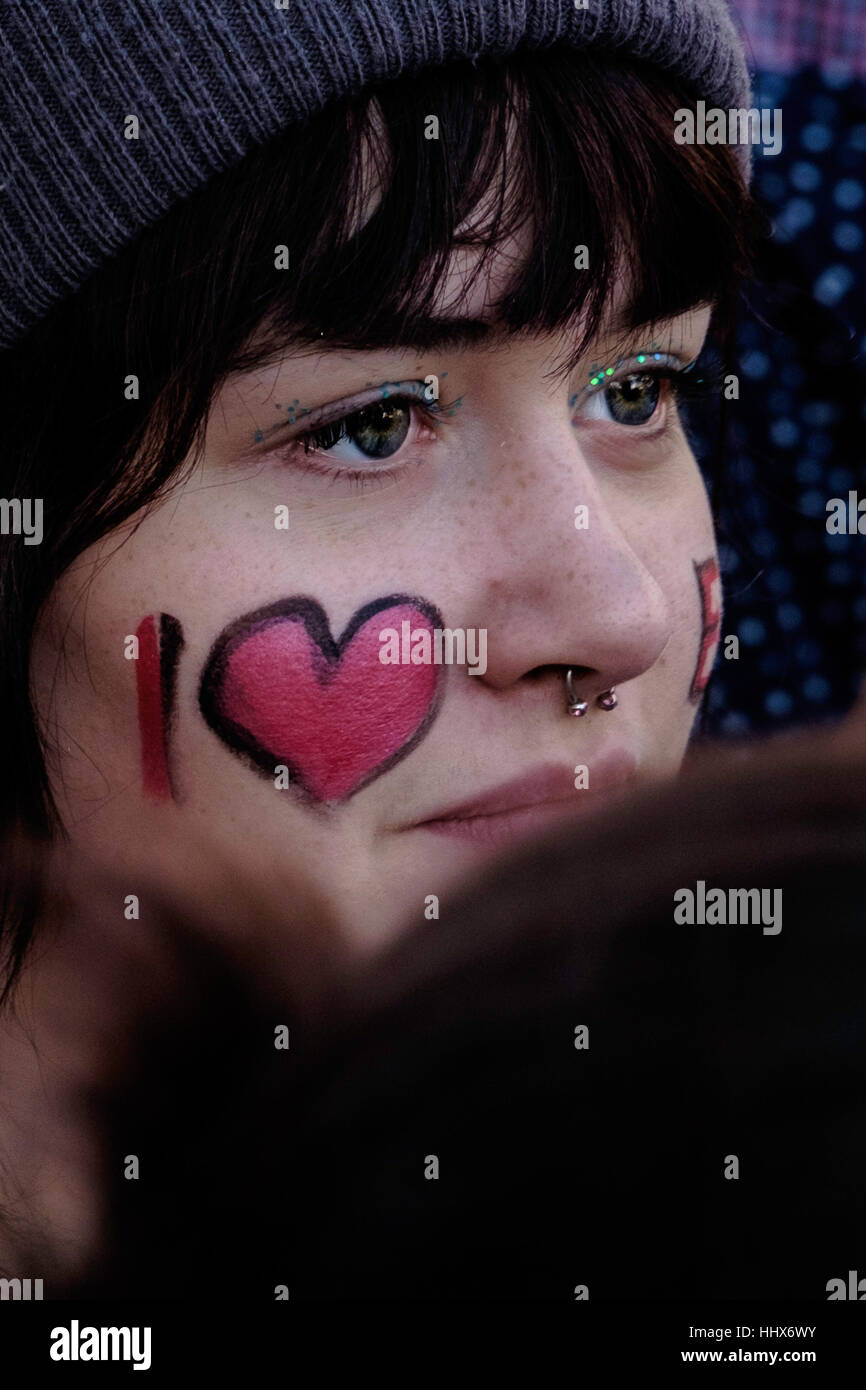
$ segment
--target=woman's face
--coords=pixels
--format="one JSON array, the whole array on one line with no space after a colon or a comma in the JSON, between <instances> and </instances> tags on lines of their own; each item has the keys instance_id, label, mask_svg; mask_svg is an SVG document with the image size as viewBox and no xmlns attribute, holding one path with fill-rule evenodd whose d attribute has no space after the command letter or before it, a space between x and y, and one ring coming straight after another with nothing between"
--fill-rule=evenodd
<instances>
[{"instance_id":1,"label":"woman's face","mask_svg":"<svg viewBox=\"0 0 866 1390\"><path fill-rule=\"evenodd\" d=\"M636 781L672 775L682 759L718 634L718 588L713 532L705 491L667 387L644 374L697 358L710 320L703 308L625 339L611 321L569 379L552 369L570 351L567 337L500 334L488 305L496 302L498 262L465 294L467 264L455 258L436 305L437 317L488 323L433 345L364 352L293 350L271 366L227 379L213 401L202 460L168 498L84 553L56 585L37 632L32 675L55 795L72 840L105 853L134 836L146 802L264 855L277 880L283 863L299 861L314 870L349 938L376 945L404 922L434 918L436 900L478 864L561 816L601 805ZM565 673L570 666L584 718L567 712ZM606 712L595 701L615 686L618 706ZM356 413L342 437L332 422ZM298 437L315 429L308 453Z\"/></svg>"}]
</instances>

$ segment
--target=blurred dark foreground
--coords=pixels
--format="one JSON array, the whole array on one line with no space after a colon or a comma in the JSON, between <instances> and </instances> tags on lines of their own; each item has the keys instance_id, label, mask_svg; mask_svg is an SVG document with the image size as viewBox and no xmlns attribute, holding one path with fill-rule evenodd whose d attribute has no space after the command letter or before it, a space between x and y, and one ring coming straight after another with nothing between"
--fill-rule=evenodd
<instances>
[{"instance_id":1,"label":"blurred dark foreground","mask_svg":"<svg viewBox=\"0 0 866 1390\"><path fill-rule=\"evenodd\" d=\"M7 850L7 884L45 895L45 929L0 1038L0 1274L45 1275L45 1298L197 1298L211 1291L265 1300L455 1299L825 1299L853 1270L866 1280L866 754L822 736L703 762L672 787L645 791L626 807L572 826L507 864L372 960L349 955L310 882L277 899L234 867L154 841L137 864L94 868L20 846ZM676 924L674 894L701 881L709 888L782 889L781 931L759 924ZM140 920L122 916L131 881L140 889Z\"/></svg>"}]
</instances>

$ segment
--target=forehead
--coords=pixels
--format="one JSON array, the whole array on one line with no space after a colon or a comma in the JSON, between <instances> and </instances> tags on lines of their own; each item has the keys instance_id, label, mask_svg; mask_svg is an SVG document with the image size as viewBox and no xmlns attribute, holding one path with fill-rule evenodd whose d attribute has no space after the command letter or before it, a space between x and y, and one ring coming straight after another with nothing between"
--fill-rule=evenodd
<instances>
[{"instance_id":1,"label":"forehead","mask_svg":"<svg viewBox=\"0 0 866 1390\"><path fill-rule=\"evenodd\" d=\"M457 229L446 266L437 284L432 306L434 315L446 318L452 317L495 323L511 286L532 257L539 252L534 224L528 222L515 232L509 234L491 246L473 235L469 221ZM478 216L483 219L484 210L481 206Z\"/></svg>"}]
</instances>

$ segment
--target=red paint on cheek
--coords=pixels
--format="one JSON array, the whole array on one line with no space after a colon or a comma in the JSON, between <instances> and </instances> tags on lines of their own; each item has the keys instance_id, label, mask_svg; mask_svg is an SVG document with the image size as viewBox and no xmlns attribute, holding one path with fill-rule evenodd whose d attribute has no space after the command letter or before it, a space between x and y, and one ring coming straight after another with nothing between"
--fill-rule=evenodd
<instances>
[{"instance_id":1,"label":"red paint on cheek","mask_svg":"<svg viewBox=\"0 0 866 1390\"><path fill-rule=\"evenodd\" d=\"M718 563L714 556L694 566L700 595L702 622L701 641L695 670L690 691L690 701L697 704L705 693L713 666L719 639L722 613L721 581Z\"/></svg>"},{"instance_id":2,"label":"red paint on cheek","mask_svg":"<svg viewBox=\"0 0 866 1390\"><path fill-rule=\"evenodd\" d=\"M170 800L171 792L167 762L160 671L159 644L155 617L151 614L142 620L136 632L139 645L137 672L138 711L143 789L146 796L155 800Z\"/></svg>"},{"instance_id":3,"label":"red paint on cheek","mask_svg":"<svg viewBox=\"0 0 866 1390\"><path fill-rule=\"evenodd\" d=\"M408 754L426 732L433 717L440 669L434 665L390 665L380 662L381 630L409 621L413 632L441 624L435 609L421 601L386 599L368 605L354 616L339 642L333 640L323 609L311 599L291 600L240 620L216 644L202 679L201 708L209 724L231 748L244 753L272 779L278 765L288 766L291 780L318 802L337 801L360 789Z\"/></svg>"},{"instance_id":4,"label":"red paint on cheek","mask_svg":"<svg viewBox=\"0 0 866 1390\"><path fill-rule=\"evenodd\" d=\"M173 794L169 766L169 734L173 709L176 665L183 642L180 624L168 614L145 616L136 630L139 646L139 653L136 665L139 728L143 791L152 800L162 801L171 799Z\"/></svg>"}]
</instances>

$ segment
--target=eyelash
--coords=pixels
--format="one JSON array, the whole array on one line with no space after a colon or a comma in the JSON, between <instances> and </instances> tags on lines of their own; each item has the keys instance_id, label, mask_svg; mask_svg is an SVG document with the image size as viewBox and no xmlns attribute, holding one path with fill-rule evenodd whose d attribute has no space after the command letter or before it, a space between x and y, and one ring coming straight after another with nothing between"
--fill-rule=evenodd
<instances>
[{"instance_id":1,"label":"eyelash","mask_svg":"<svg viewBox=\"0 0 866 1390\"><path fill-rule=\"evenodd\" d=\"M583 395L584 401L603 394L611 387L632 376L648 377L662 384L669 383L675 402L679 405L708 399L721 389L723 378L720 365L716 360L710 360L702 368L700 377L694 375L698 365L698 359L686 366L677 366L669 362L662 365L639 363L633 359L610 377L606 377L597 386L578 394L577 400ZM641 427L621 427L630 428L636 433Z\"/></svg>"},{"instance_id":2,"label":"eyelash","mask_svg":"<svg viewBox=\"0 0 866 1390\"><path fill-rule=\"evenodd\" d=\"M322 444L316 445L316 439L329 438L327 447L332 448L346 437L345 424L362 410L386 400L390 404L407 405L413 413L418 410L424 425L438 431L459 402L442 402L437 398L430 400L423 393L424 387L421 383L419 394L404 390L368 401L344 414L295 436L287 451L295 465L305 471L327 476L360 488L391 482L410 466L410 461L398 462L392 467L376 467L353 469L343 464L339 466L329 465L325 456L320 454ZM329 437L339 427L340 432L336 439ZM304 446L300 453L294 453L298 445Z\"/></svg>"},{"instance_id":3,"label":"eyelash","mask_svg":"<svg viewBox=\"0 0 866 1390\"><path fill-rule=\"evenodd\" d=\"M422 392L417 394L405 390L367 402L346 413L294 437L284 454L305 471L332 478L361 489L392 481L410 467L410 461L390 467L353 469L329 464L315 440L327 438L340 426L340 434L325 446L331 448L346 437L345 424L362 410L382 399L418 410L424 424L438 431L459 402L442 403L439 399L429 400ZM585 399L601 394L630 375L648 376L661 383L669 382L676 405L708 399L721 388L722 376L719 364L711 361L697 378L693 375L698 362L683 366L630 363L583 394ZM304 446L299 453L297 445Z\"/></svg>"}]
</instances>

